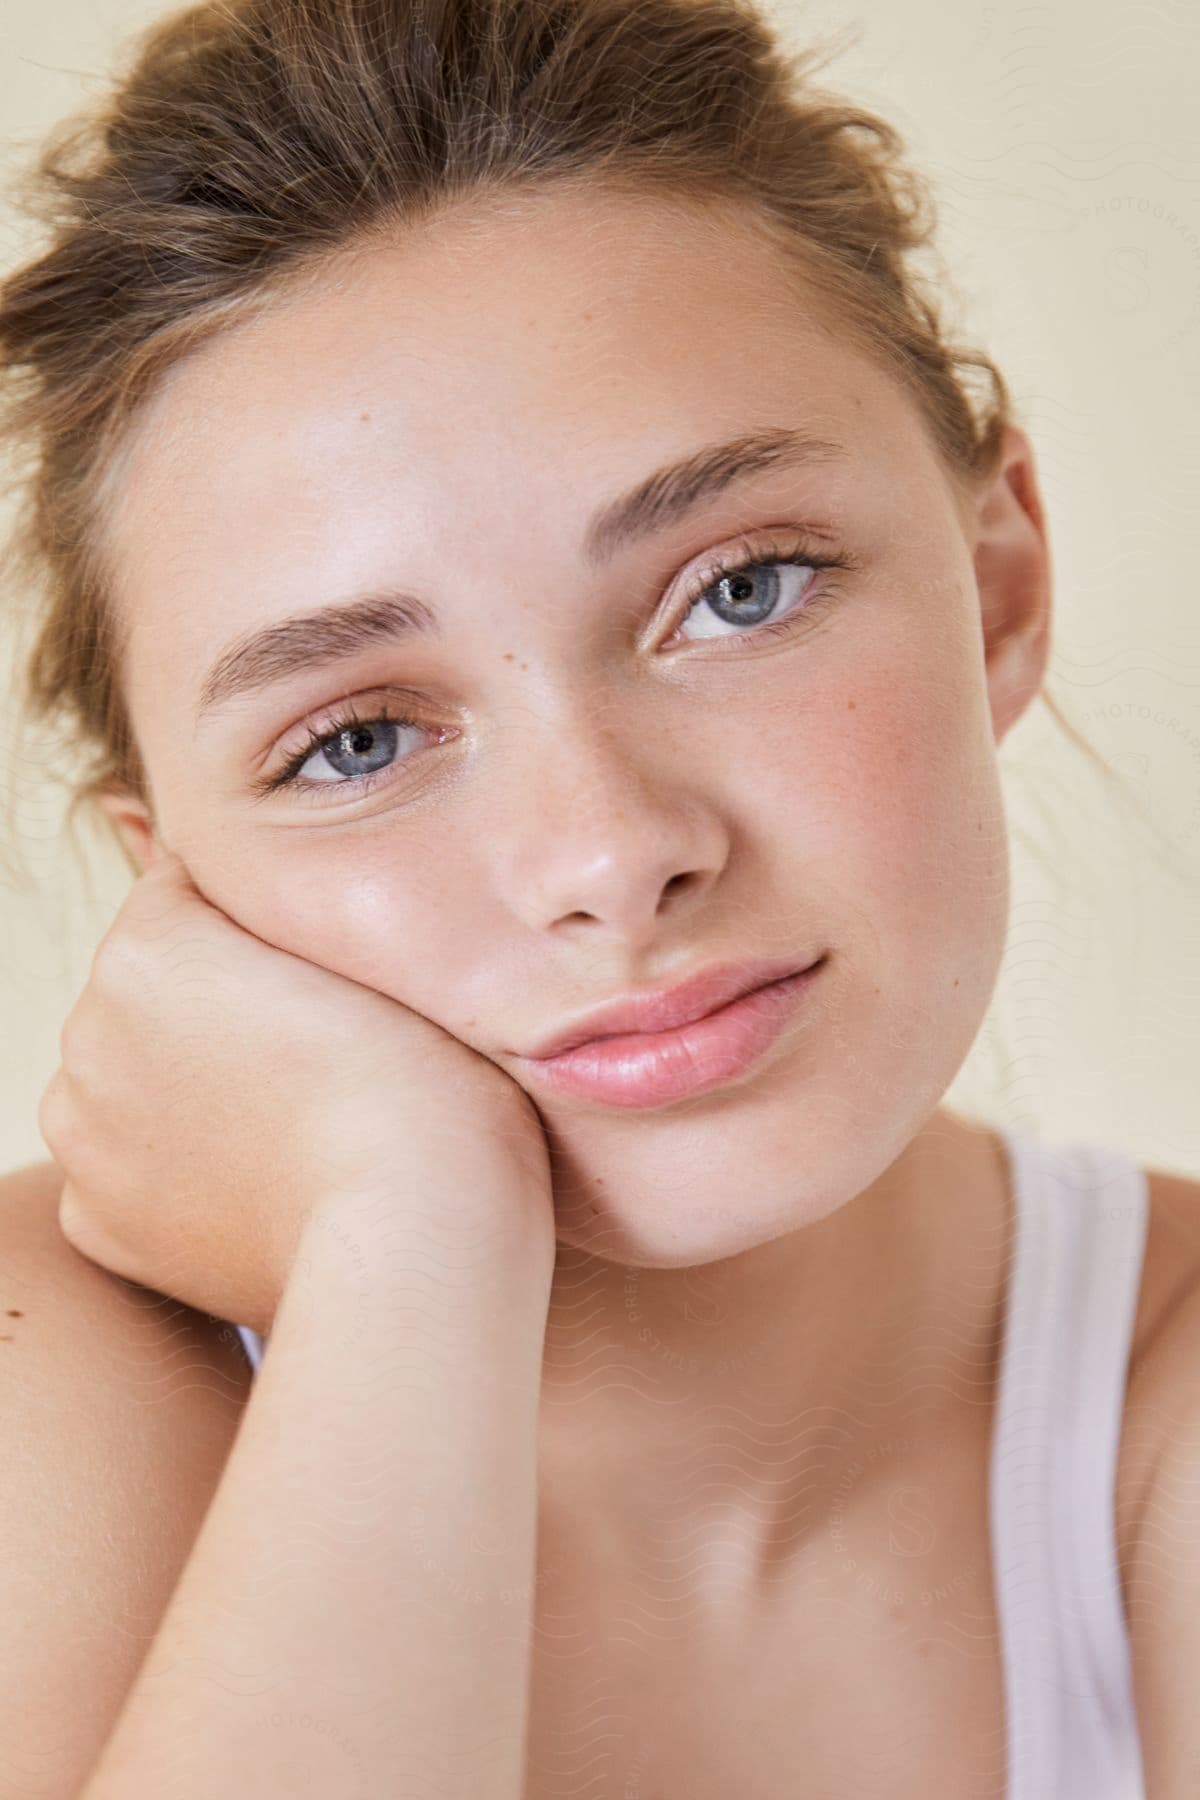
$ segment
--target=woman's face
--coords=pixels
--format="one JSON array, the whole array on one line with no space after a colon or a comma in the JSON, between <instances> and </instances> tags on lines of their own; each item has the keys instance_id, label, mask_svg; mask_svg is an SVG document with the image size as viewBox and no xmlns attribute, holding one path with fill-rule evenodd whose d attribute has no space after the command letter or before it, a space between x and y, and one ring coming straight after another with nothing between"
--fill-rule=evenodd
<instances>
[{"instance_id":1,"label":"woman's face","mask_svg":"<svg viewBox=\"0 0 1200 1800\"><path fill-rule=\"evenodd\" d=\"M301 298L207 345L173 372L138 429L110 540L129 643L124 682L162 842L182 857L205 895L259 937L414 1007L509 1072L535 1100L555 1156L559 1236L614 1260L675 1267L724 1257L826 1215L879 1176L932 1113L978 1032L1002 954L1008 903L1006 832L993 749L1041 683L1047 574L1025 440L1010 433L1010 462L1026 485L1001 479L985 505L957 506L910 398L865 357L828 335L769 245L730 215L645 200L565 196L455 216L349 260ZM543 1089L516 1057L600 1002L747 957L808 962L826 957L806 1002L759 1061L727 1083L661 1106L612 1106ZM639 506L618 535L610 508L660 469L763 432L833 443L824 455L766 454L729 481L692 481L686 506ZM327 624L319 640L285 622L379 595L408 597L374 617L421 614L427 628L381 637ZM213 671L232 673L231 649L254 683L211 701ZM359 721L414 720L330 738L347 701ZM750 562L749 580L722 584L714 564ZM853 565L813 568L804 550ZM297 782L263 784L302 760ZM265 654L246 647L274 627Z\"/></svg>"}]
</instances>

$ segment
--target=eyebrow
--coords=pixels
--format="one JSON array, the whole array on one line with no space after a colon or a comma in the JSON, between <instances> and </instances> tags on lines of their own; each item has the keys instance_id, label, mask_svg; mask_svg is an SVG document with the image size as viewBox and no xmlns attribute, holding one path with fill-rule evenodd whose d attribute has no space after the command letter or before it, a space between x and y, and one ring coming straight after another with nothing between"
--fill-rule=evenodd
<instances>
[{"instance_id":1,"label":"eyebrow","mask_svg":"<svg viewBox=\"0 0 1200 1800\"><path fill-rule=\"evenodd\" d=\"M378 643L441 635L434 610L416 596L390 589L364 594L280 620L231 642L212 665L201 689L196 719L235 698L257 692L327 662L349 658ZM620 548L680 520L696 506L749 475L777 465L847 460L850 453L844 444L803 429L779 428L756 431L700 450L653 473L598 510L589 523L583 542L584 559L595 568L609 562Z\"/></svg>"}]
</instances>

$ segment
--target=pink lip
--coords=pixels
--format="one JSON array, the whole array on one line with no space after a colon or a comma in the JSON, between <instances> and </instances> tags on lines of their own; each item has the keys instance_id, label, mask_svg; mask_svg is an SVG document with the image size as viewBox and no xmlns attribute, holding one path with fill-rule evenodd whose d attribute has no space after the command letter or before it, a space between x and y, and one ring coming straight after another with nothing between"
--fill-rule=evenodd
<instances>
[{"instance_id":1,"label":"pink lip","mask_svg":"<svg viewBox=\"0 0 1200 1800\"><path fill-rule=\"evenodd\" d=\"M819 959L813 957L806 966L785 960L715 964L697 971L672 988L636 994L610 1001L577 1018L573 1023L522 1054L537 1061L554 1058L571 1049L619 1034L661 1033L700 1019L745 993L795 973Z\"/></svg>"},{"instance_id":2,"label":"pink lip","mask_svg":"<svg viewBox=\"0 0 1200 1800\"><path fill-rule=\"evenodd\" d=\"M824 955L808 967L749 990L706 1013L671 1028L596 1038L547 1057L519 1057L515 1060L534 1081L559 1092L617 1107L651 1107L706 1092L739 1076L757 1060L778 1037L816 979L826 960Z\"/></svg>"}]
</instances>

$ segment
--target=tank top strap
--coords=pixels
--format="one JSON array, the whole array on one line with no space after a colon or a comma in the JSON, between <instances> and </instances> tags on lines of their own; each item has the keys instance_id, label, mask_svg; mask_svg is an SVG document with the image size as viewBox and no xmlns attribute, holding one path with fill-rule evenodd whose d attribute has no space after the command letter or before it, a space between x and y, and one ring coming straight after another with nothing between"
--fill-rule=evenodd
<instances>
[{"instance_id":1,"label":"tank top strap","mask_svg":"<svg viewBox=\"0 0 1200 1800\"><path fill-rule=\"evenodd\" d=\"M262 1361L264 1350L264 1339L251 1328L237 1323L236 1328L246 1353L252 1372L257 1373Z\"/></svg>"},{"instance_id":2,"label":"tank top strap","mask_svg":"<svg viewBox=\"0 0 1200 1800\"><path fill-rule=\"evenodd\" d=\"M1115 1497L1118 1451L1148 1222L1148 1195L1144 1172L1125 1151L1082 1142L1052 1146L1013 1128L1001 1128L1009 1156L1014 1208L1014 1234L989 1474L990 1528L1004 1670L1009 1761L1008 1800L1144 1800L1143 1776L1115 1535Z\"/></svg>"}]
</instances>

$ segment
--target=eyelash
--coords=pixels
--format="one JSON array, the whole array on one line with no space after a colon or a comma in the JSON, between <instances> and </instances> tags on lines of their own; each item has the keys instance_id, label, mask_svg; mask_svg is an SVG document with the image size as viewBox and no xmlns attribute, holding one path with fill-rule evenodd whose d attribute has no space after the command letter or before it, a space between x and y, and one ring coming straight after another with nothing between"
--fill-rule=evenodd
<instances>
[{"instance_id":1,"label":"eyelash","mask_svg":"<svg viewBox=\"0 0 1200 1800\"><path fill-rule=\"evenodd\" d=\"M372 791L379 781L392 778L396 765L342 781L313 782L298 774L315 750L324 748L349 729L386 722L402 728L425 729L419 721L391 711L385 702L363 716L350 701L318 726L309 726L307 740L278 771L252 784L253 791L262 800L289 785L307 795L315 789L330 789L340 794L352 789L359 796ZM741 556L741 561L718 560L711 568L702 571L673 629L678 630L717 582L760 568L791 566L808 567L819 573L835 570L857 570L859 561L848 553L822 554L812 549L803 538L753 549L743 540L732 554ZM826 580L783 620L763 623L737 634L736 642L785 635L809 623L837 597L838 584Z\"/></svg>"}]
</instances>

